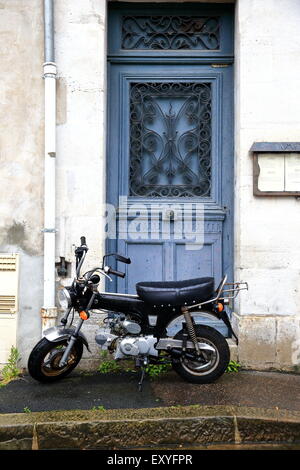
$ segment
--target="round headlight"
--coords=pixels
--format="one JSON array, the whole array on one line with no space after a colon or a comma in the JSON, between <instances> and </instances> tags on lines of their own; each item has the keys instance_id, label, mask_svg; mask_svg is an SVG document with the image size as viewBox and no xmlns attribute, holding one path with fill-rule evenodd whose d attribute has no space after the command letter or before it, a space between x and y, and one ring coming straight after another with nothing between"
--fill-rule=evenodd
<instances>
[{"instance_id":1,"label":"round headlight","mask_svg":"<svg viewBox=\"0 0 300 470\"><path fill-rule=\"evenodd\" d=\"M72 302L71 301L71 297L69 291L65 288L63 288L58 291L58 298L60 306L64 309L69 309L67 308L71 307Z\"/></svg>"}]
</instances>

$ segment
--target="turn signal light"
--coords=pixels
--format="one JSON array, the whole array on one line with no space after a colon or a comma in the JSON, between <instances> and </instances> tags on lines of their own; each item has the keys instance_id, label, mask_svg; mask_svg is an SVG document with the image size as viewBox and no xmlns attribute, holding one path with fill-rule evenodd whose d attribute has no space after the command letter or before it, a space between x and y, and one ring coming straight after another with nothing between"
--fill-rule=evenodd
<instances>
[{"instance_id":1,"label":"turn signal light","mask_svg":"<svg viewBox=\"0 0 300 470\"><path fill-rule=\"evenodd\" d=\"M217 305L217 308L218 312L222 312L224 308L223 304L219 302Z\"/></svg>"},{"instance_id":2,"label":"turn signal light","mask_svg":"<svg viewBox=\"0 0 300 470\"><path fill-rule=\"evenodd\" d=\"M82 320L87 320L89 317L88 313L84 311L81 311L79 315Z\"/></svg>"}]
</instances>

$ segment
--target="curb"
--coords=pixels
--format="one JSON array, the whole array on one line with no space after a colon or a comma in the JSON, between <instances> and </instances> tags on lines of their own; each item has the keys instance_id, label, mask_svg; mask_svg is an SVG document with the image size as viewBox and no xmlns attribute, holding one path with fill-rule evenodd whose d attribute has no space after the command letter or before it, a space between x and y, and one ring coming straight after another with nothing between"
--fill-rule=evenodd
<instances>
[{"instance_id":1,"label":"curb","mask_svg":"<svg viewBox=\"0 0 300 470\"><path fill-rule=\"evenodd\" d=\"M205 407L198 405L191 406L128 410L83 411L79 410L0 415L0 450L77 449L123 449L164 446L195 446L217 444L225 444L240 445L252 443L276 443L295 444L300 443L300 412L296 411L251 408L247 407L229 407L217 406Z\"/></svg>"}]
</instances>

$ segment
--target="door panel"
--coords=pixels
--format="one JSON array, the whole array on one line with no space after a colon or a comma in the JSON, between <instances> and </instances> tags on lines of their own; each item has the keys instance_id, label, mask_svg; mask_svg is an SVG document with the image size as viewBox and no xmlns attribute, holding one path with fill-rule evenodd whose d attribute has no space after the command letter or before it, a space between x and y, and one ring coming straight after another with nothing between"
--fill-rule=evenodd
<instances>
[{"instance_id":1,"label":"door panel","mask_svg":"<svg viewBox=\"0 0 300 470\"><path fill-rule=\"evenodd\" d=\"M161 279L163 275L165 263L165 254L163 245L158 243L149 243L146 245L143 243L126 242L126 247L120 243L120 249L124 252L131 258L132 265L131 273L123 280L125 281L119 283L118 288L118 292L124 291L126 292L135 293L135 284L140 281L153 281L153 279Z\"/></svg>"},{"instance_id":2,"label":"door panel","mask_svg":"<svg viewBox=\"0 0 300 470\"><path fill-rule=\"evenodd\" d=\"M222 173L224 154L226 155L227 125L230 121L230 107L226 107L225 88L231 84L231 66L214 72L211 67L199 65L179 66L143 66L142 70L131 64L113 64L110 68L110 83L114 91L111 100L111 133L108 164L109 200L117 207L119 203L119 196L123 197L125 216L119 224L115 250L126 253L135 241L139 246L139 267L131 265L127 268L131 278L130 283L118 278L117 287L120 292L134 292L135 283L141 280L168 280L203 276L207 273L215 274L218 284L223 272L223 254L224 228L228 214L223 205L226 187L222 189ZM205 244L197 250L190 250L186 218L190 218L191 225L195 223L196 207L200 207L204 222L200 226L204 232ZM143 258L156 247L157 255L159 246L166 262L154 268L143 268ZM164 214L175 207L181 215L179 222L173 221Z\"/></svg>"},{"instance_id":3,"label":"door panel","mask_svg":"<svg viewBox=\"0 0 300 470\"><path fill-rule=\"evenodd\" d=\"M128 196L134 200L143 201L161 198L172 201L187 199L207 203L220 203L221 197L221 159L222 107L224 82L232 81L231 67L215 71L209 66L201 66L171 65L167 66L149 65L138 66L131 64L111 64L110 69L110 86L111 94L110 111L111 117L109 159L118 158L108 169L113 177L119 172L118 186L120 195ZM118 191L109 191L109 196L117 201ZM231 115L231 108L224 110L229 123Z\"/></svg>"},{"instance_id":4,"label":"door panel","mask_svg":"<svg viewBox=\"0 0 300 470\"><path fill-rule=\"evenodd\" d=\"M202 249L195 251L186 249L185 243L175 243L175 280L188 279L195 277L204 277L208 276L218 279L221 277L221 268L220 264L213 261L216 259L221 259L221 242L220 238L214 238L207 236Z\"/></svg>"}]
</instances>

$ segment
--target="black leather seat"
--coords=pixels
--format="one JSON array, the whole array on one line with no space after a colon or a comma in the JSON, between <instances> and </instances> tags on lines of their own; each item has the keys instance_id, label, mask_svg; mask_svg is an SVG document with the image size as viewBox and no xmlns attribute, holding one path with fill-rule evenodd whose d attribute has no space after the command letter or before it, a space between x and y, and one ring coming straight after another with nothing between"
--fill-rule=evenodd
<instances>
[{"instance_id":1,"label":"black leather seat","mask_svg":"<svg viewBox=\"0 0 300 470\"><path fill-rule=\"evenodd\" d=\"M140 282L136 284L136 289L138 296L145 302L154 305L158 307L191 305L209 300L213 296L214 290L214 278L210 277L205 277L188 280L180 281L152 282Z\"/></svg>"}]
</instances>

